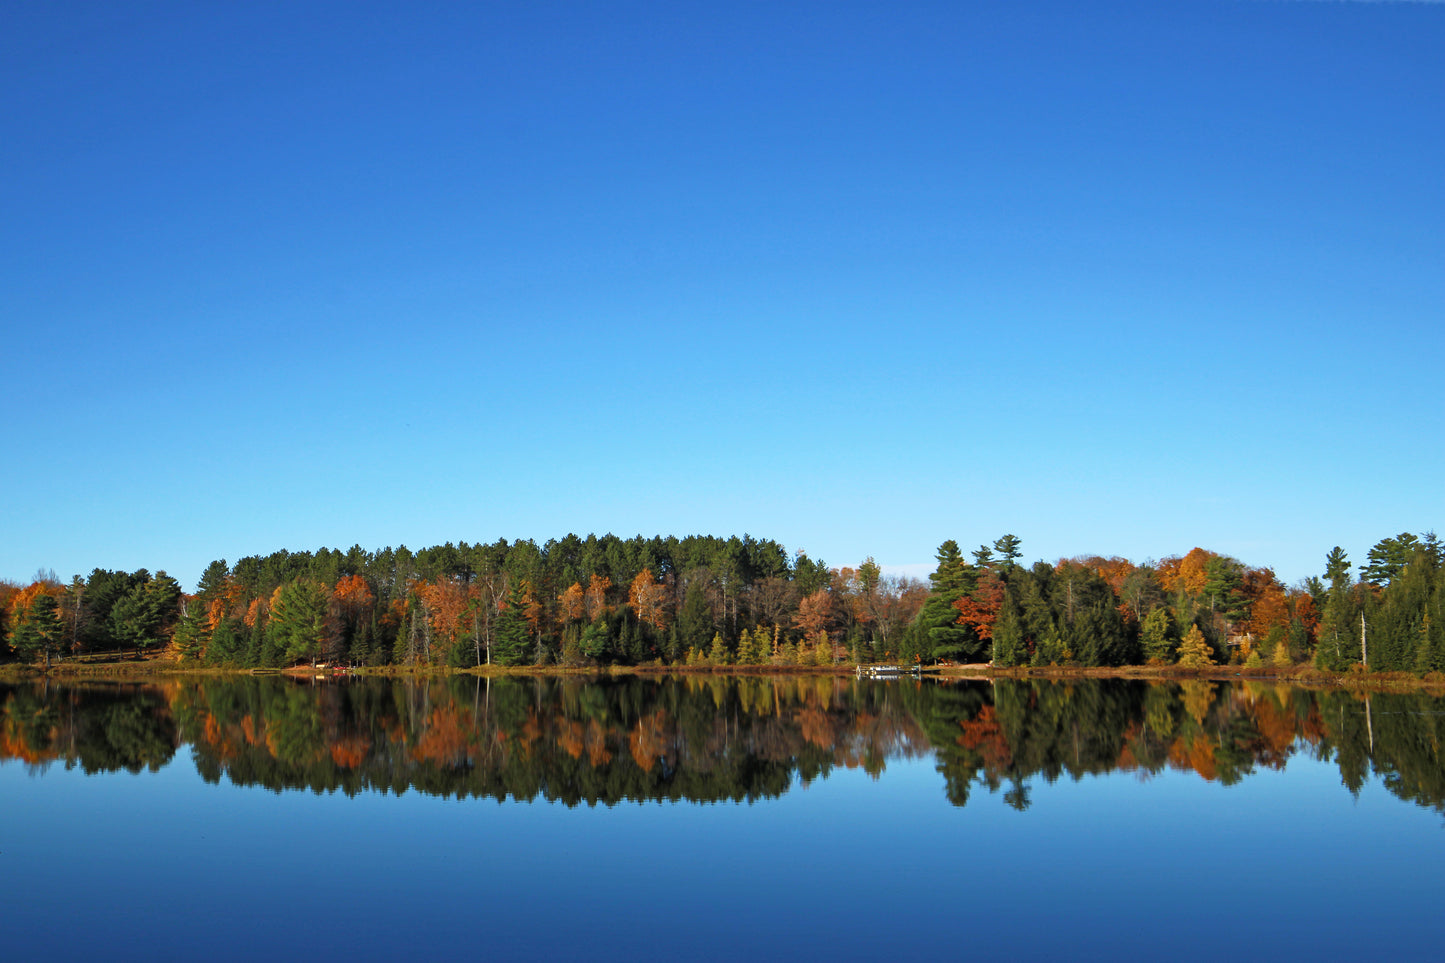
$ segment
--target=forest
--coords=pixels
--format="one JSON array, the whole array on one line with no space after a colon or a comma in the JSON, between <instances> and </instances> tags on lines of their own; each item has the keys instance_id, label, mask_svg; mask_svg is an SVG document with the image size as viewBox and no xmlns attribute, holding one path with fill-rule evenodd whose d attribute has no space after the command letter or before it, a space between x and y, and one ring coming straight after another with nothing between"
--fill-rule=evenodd
<instances>
[{"instance_id":1,"label":"forest","mask_svg":"<svg viewBox=\"0 0 1445 963\"><path fill-rule=\"evenodd\" d=\"M446 544L423 549L284 551L209 564L192 594L164 572L95 570L66 582L46 571L26 585L0 581L0 624L8 659L40 664L96 652L163 653L184 665L255 668L316 664L358 667L410 667L680 665L703 667L871 663L991 663L997 667L1209 666L1222 664L1424 673L1445 672L1445 547L1433 533L1382 538L1358 567L1337 547L1323 559L1323 573L1290 588L1270 570L1200 548L1140 565L1119 557L1078 557L1023 566L1020 539L1007 534L966 554L950 539L940 546L928 581L884 574L873 558L836 569L768 539L568 535L560 540Z\"/></svg>"}]
</instances>

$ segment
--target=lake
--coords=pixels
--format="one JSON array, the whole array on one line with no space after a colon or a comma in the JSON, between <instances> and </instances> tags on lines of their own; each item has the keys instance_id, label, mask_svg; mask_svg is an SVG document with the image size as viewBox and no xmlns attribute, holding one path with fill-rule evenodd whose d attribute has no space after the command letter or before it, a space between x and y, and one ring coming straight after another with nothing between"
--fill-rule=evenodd
<instances>
[{"instance_id":1,"label":"lake","mask_svg":"<svg viewBox=\"0 0 1445 963\"><path fill-rule=\"evenodd\" d=\"M1005 959L1439 959L1445 927L1438 907L1445 877L1445 701L1420 694L1367 696L1251 683L857 681L835 677L546 678L306 681L248 676L157 683L0 686L0 909L11 959L387 959L452 954L504 959L966 958Z\"/></svg>"}]
</instances>

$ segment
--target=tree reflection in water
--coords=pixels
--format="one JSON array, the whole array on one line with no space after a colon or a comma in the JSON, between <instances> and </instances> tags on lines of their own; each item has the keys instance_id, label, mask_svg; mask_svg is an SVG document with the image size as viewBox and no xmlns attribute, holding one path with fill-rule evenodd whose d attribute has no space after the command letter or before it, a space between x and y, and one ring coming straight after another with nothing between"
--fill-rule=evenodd
<instances>
[{"instance_id":1,"label":"tree reflection in water","mask_svg":"<svg viewBox=\"0 0 1445 963\"><path fill-rule=\"evenodd\" d=\"M1280 769L1298 753L1337 764L1345 787L1356 793L1372 772L1398 797L1445 813L1445 771L1440 759L1442 700L1423 694L1360 695L1257 683L999 680L994 683L868 682L837 677L693 675L660 679L484 678L459 676L418 681L351 679L314 684L276 677L189 678L151 686L41 683L0 687L0 757L42 767L57 762L90 772L157 770L186 743L203 778L280 790L418 792L443 796L613 804L626 800L751 801L772 798L843 766L881 775L890 759L935 756L949 801L962 807L980 787L1021 811L1029 806L1030 782L1122 771L1148 776L1172 769L1230 785L1259 769Z\"/></svg>"}]
</instances>

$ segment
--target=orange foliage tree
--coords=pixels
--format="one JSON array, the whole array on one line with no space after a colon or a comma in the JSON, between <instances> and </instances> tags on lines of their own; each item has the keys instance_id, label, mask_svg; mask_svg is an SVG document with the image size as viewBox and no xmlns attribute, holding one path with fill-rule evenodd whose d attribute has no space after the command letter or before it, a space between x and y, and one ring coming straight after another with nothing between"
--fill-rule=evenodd
<instances>
[{"instance_id":1,"label":"orange foliage tree","mask_svg":"<svg viewBox=\"0 0 1445 963\"><path fill-rule=\"evenodd\" d=\"M580 620L587 614L585 592L580 583L575 582L558 596L558 619L563 625Z\"/></svg>"},{"instance_id":2,"label":"orange foliage tree","mask_svg":"<svg viewBox=\"0 0 1445 963\"><path fill-rule=\"evenodd\" d=\"M356 575L349 575L341 578L334 587L329 600L322 655L324 660L331 661L337 659L343 651L344 640L355 635L359 626L369 619L374 601L374 596L366 579Z\"/></svg>"},{"instance_id":3,"label":"orange foliage tree","mask_svg":"<svg viewBox=\"0 0 1445 963\"><path fill-rule=\"evenodd\" d=\"M655 581L650 569L644 568L632 581L629 588L629 602L640 621L650 625L659 631L664 631L668 625L667 598L666 586Z\"/></svg>"},{"instance_id":4,"label":"orange foliage tree","mask_svg":"<svg viewBox=\"0 0 1445 963\"><path fill-rule=\"evenodd\" d=\"M992 638L992 627L1000 612L1005 594L1005 586L993 570L988 570L979 580L975 591L954 601L952 606L960 612L956 623L972 626L980 639Z\"/></svg>"},{"instance_id":5,"label":"orange foliage tree","mask_svg":"<svg viewBox=\"0 0 1445 963\"><path fill-rule=\"evenodd\" d=\"M798 613L793 620L794 627L799 629L808 637L812 637L819 632L825 631L832 619L833 597L827 589L819 589L800 600Z\"/></svg>"},{"instance_id":6,"label":"orange foliage tree","mask_svg":"<svg viewBox=\"0 0 1445 963\"><path fill-rule=\"evenodd\" d=\"M1269 569L1248 571L1245 577L1245 594L1251 598L1250 617L1247 623L1247 631L1259 640L1265 639L1274 628L1287 629L1290 618L1289 604L1285 591Z\"/></svg>"},{"instance_id":7,"label":"orange foliage tree","mask_svg":"<svg viewBox=\"0 0 1445 963\"><path fill-rule=\"evenodd\" d=\"M590 576L588 587L584 594L584 603L586 608L587 616L590 621L595 621L608 611L607 598L607 592L612 586L611 578L594 574Z\"/></svg>"},{"instance_id":8,"label":"orange foliage tree","mask_svg":"<svg viewBox=\"0 0 1445 963\"><path fill-rule=\"evenodd\" d=\"M424 605L433 630L439 636L450 646L454 644L469 622L469 595L467 586L457 578L444 577L433 583L418 583L416 590Z\"/></svg>"},{"instance_id":9,"label":"orange foliage tree","mask_svg":"<svg viewBox=\"0 0 1445 963\"><path fill-rule=\"evenodd\" d=\"M1159 583L1166 592L1182 591L1191 596L1196 596L1202 593L1208 580L1206 568L1209 560L1214 554L1197 546L1184 556L1167 558L1160 562L1157 570Z\"/></svg>"}]
</instances>

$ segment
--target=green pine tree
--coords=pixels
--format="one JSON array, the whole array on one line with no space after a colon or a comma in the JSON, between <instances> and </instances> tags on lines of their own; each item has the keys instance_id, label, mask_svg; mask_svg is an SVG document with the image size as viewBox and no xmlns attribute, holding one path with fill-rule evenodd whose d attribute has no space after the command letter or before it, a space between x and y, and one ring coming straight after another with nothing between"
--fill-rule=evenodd
<instances>
[{"instance_id":1,"label":"green pine tree","mask_svg":"<svg viewBox=\"0 0 1445 963\"><path fill-rule=\"evenodd\" d=\"M57 657L64 651L64 627L57 600L50 594L42 592L32 599L14 628L12 638L12 646L21 657L30 660L43 656L47 666L52 657Z\"/></svg>"},{"instance_id":2,"label":"green pine tree","mask_svg":"<svg viewBox=\"0 0 1445 963\"><path fill-rule=\"evenodd\" d=\"M527 659L530 636L530 627L525 617L525 594L519 581L509 593L506 606L497 616L494 632L493 659L499 665L514 666L523 664Z\"/></svg>"},{"instance_id":3,"label":"green pine tree","mask_svg":"<svg viewBox=\"0 0 1445 963\"><path fill-rule=\"evenodd\" d=\"M1152 610L1146 617L1141 628L1141 642L1144 657L1151 662L1173 663L1178 643L1178 633L1168 609L1162 605Z\"/></svg>"},{"instance_id":4,"label":"green pine tree","mask_svg":"<svg viewBox=\"0 0 1445 963\"><path fill-rule=\"evenodd\" d=\"M970 626L958 624L958 611L952 604L975 589L979 571L966 563L956 542L950 539L941 544L936 555L937 569L929 576L933 587L914 621L922 639L926 657L934 660L943 659L974 662L984 652L985 644Z\"/></svg>"},{"instance_id":5,"label":"green pine tree","mask_svg":"<svg viewBox=\"0 0 1445 963\"><path fill-rule=\"evenodd\" d=\"M1023 665L1029 660L1022 617L1011 589L1006 589L1004 599L992 629L992 662L994 666L1007 668Z\"/></svg>"},{"instance_id":6,"label":"green pine tree","mask_svg":"<svg viewBox=\"0 0 1445 963\"><path fill-rule=\"evenodd\" d=\"M708 661L715 666L723 666L731 664L731 654L720 633L715 633L708 654Z\"/></svg>"}]
</instances>

